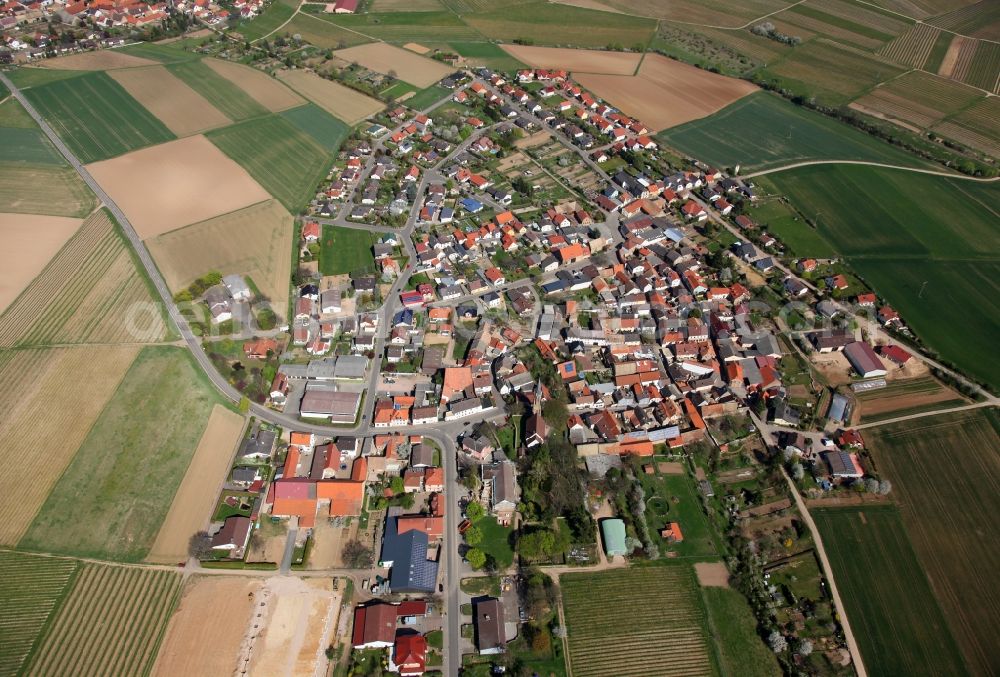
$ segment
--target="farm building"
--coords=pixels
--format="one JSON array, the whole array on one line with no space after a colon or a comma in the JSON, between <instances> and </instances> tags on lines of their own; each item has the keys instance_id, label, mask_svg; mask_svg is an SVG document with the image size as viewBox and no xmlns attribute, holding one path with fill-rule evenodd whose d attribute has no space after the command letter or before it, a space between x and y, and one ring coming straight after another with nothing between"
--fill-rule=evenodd
<instances>
[{"instance_id":1,"label":"farm building","mask_svg":"<svg viewBox=\"0 0 1000 677\"><path fill-rule=\"evenodd\" d=\"M355 608L352 646L356 649L387 648L394 644L397 616L397 606L390 604L377 602L363 606Z\"/></svg>"},{"instance_id":2,"label":"farm building","mask_svg":"<svg viewBox=\"0 0 1000 677\"><path fill-rule=\"evenodd\" d=\"M841 450L825 452L820 455L822 459L829 469L832 476L836 478L859 478L863 476L863 471L858 461L856 454L849 453Z\"/></svg>"},{"instance_id":3,"label":"farm building","mask_svg":"<svg viewBox=\"0 0 1000 677\"><path fill-rule=\"evenodd\" d=\"M626 532L624 522L620 519L606 519L601 522L601 530L606 554L610 557L618 555L624 556L627 554L626 543Z\"/></svg>"},{"instance_id":4,"label":"farm building","mask_svg":"<svg viewBox=\"0 0 1000 677\"><path fill-rule=\"evenodd\" d=\"M336 390L326 387L309 385L301 401L300 412L301 416L312 418L328 418L335 423L349 424L354 422L356 418L361 399L361 393Z\"/></svg>"},{"instance_id":5,"label":"farm building","mask_svg":"<svg viewBox=\"0 0 1000 677\"><path fill-rule=\"evenodd\" d=\"M833 396L828 414L828 418L831 422L839 424L843 423L847 420L849 399L843 395L838 393Z\"/></svg>"},{"instance_id":6,"label":"farm building","mask_svg":"<svg viewBox=\"0 0 1000 677\"><path fill-rule=\"evenodd\" d=\"M398 528L397 515L389 515L386 519L385 531L380 560L381 566L391 569L389 585L392 592L433 592L435 588L439 563L428 559L428 534L421 530L413 529L400 533Z\"/></svg>"},{"instance_id":7,"label":"farm building","mask_svg":"<svg viewBox=\"0 0 1000 677\"><path fill-rule=\"evenodd\" d=\"M476 646L480 654L498 654L504 651L506 640L505 625L503 607L499 599L489 598L475 602L475 632Z\"/></svg>"},{"instance_id":8,"label":"farm building","mask_svg":"<svg viewBox=\"0 0 1000 677\"><path fill-rule=\"evenodd\" d=\"M856 341L844 347L844 354L854 369L861 377L866 378L884 376L888 373L884 365L871 346L864 342Z\"/></svg>"}]
</instances>

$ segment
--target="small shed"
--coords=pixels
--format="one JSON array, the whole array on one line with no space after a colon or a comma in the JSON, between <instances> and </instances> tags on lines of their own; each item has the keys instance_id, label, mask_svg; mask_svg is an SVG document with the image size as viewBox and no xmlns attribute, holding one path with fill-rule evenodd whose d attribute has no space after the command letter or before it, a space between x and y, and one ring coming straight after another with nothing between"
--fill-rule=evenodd
<instances>
[{"instance_id":1,"label":"small shed","mask_svg":"<svg viewBox=\"0 0 1000 677\"><path fill-rule=\"evenodd\" d=\"M624 521L616 518L614 519L606 519L601 522L601 528L605 551L608 556L622 555L623 556L627 554L626 545L626 531Z\"/></svg>"}]
</instances>

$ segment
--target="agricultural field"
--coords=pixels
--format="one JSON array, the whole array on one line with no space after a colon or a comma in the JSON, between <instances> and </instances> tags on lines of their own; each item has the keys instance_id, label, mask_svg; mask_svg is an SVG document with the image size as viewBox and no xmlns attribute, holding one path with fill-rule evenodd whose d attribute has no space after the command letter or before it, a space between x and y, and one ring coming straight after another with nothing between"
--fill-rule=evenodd
<instances>
[{"instance_id":1,"label":"agricultural field","mask_svg":"<svg viewBox=\"0 0 1000 677\"><path fill-rule=\"evenodd\" d=\"M150 284L138 270L132 253L107 211L100 210L88 218L41 272L10 305L0 317L0 348L77 343L130 343L160 341L167 332L162 309L154 303Z\"/></svg>"},{"instance_id":2,"label":"agricultural field","mask_svg":"<svg viewBox=\"0 0 1000 677\"><path fill-rule=\"evenodd\" d=\"M286 70L279 73L280 79L293 89L335 117L353 125L385 108L385 104L364 94L333 81L325 79L311 72L303 70Z\"/></svg>"},{"instance_id":3,"label":"agricultural field","mask_svg":"<svg viewBox=\"0 0 1000 677\"><path fill-rule=\"evenodd\" d=\"M116 50L103 49L95 51L84 52L41 61L39 67L58 70L101 71L113 69L138 67L156 65L155 61Z\"/></svg>"},{"instance_id":4,"label":"agricultural field","mask_svg":"<svg viewBox=\"0 0 1000 677\"><path fill-rule=\"evenodd\" d=\"M686 21L698 24L709 24L737 28L759 16L772 13L787 7L791 3L784 0L748 0L738 3L728 3L723 0L673 0L668 5L656 0L602 0L601 4L607 5L611 8L630 14L667 19L675 19L682 15Z\"/></svg>"},{"instance_id":5,"label":"agricultural field","mask_svg":"<svg viewBox=\"0 0 1000 677\"><path fill-rule=\"evenodd\" d=\"M33 645L65 593L78 566L76 560L44 557L12 552L0 552L0 597L3 601L3 613L0 617L0 636L4 637L0 648L0 675L6 677L20 674Z\"/></svg>"},{"instance_id":6,"label":"agricultural field","mask_svg":"<svg viewBox=\"0 0 1000 677\"><path fill-rule=\"evenodd\" d=\"M301 39L311 44L324 49L340 49L372 41L372 38L350 29L344 28L307 11L301 11L281 30L279 34L299 35Z\"/></svg>"},{"instance_id":7,"label":"agricultural field","mask_svg":"<svg viewBox=\"0 0 1000 677\"><path fill-rule=\"evenodd\" d=\"M16 127L10 128L0 127L0 163L11 163L39 165L64 165L63 158L39 128Z\"/></svg>"},{"instance_id":8,"label":"agricultural field","mask_svg":"<svg viewBox=\"0 0 1000 677\"><path fill-rule=\"evenodd\" d=\"M1000 237L995 228L995 206L1000 195L1000 186L873 167L836 165L807 167L771 175L765 181L797 207L820 215L818 233L843 255L858 274L903 315L909 326L941 357L994 386L1000 382L1000 366L993 360L992 323L999 313Z\"/></svg>"},{"instance_id":9,"label":"agricultural field","mask_svg":"<svg viewBox=\"0 0 1000 677\"><path fill-rule=\"evenodd\" d=\"M483 66L497 70L514 70L522 68L526 65L519 61L495 44L486 42L469 42L451 41L448 46L467 61L471 66Z\"/></svg>"},{"instance_id":10,"label":"agricultural field","mask_svg":"<svg viewBox=\"0 0 1000 677\"><path fill-rule=\"evenodd\" d=\"M314 104L310 103L299 107L282 112L281 116L289 121L328 151L332 153L337 151L350 132L350 127Z\"/></svg>"},{"instance_id":11,"label":"agricultural field","mask_svg":"<svg viewBox=\"0 0 1000 677\"><path fill-rule=\"evenodd\" d=\"M197 38L192 37L167 43L160 43L140 42L115 50L117 52L139 57L156 63L171 64L200 59L199 55L186 49L185 46L195 46L200 44Z\"/></svg>"},{"instance_id":12,"label":"agricultural field","mask_svg":"<svg viewBox=\"0 0 1000 677\"><path fill-rule=\"evenodd\" d=\"M554 5L542 2L532 2L518 6L516 14L502 9L467 15L463 18L468 24L490 39L511 42L515 40L529 40L538 45L549 45L603 48L614 45L628 48L643 47L652 39L656 26L655 20L562 5Z\"/></svg>"},{"instance_id":13,"label":"agricultural field","mask_svg":"<svg viewBox=\"0 0 1000 677\"><path fill-rule=\"evenodd\" d=\"M81 179L75 170L65 166L15 164L11 162L4 162L0 167L0 212L30 214L41 214L63 217L82 218L91 213L97 205L97 198Z\"/></svg>"},{"instance_id":14,"label":"agricultural field","mask_svg":"<svg viewBox=\"0 0 1000 677\"><path fill-rule=\"evenodd\" d=\"M254 603L253 595L260 590L261 584L258 579L229 576L200 576L191 578L184 588L176 613L171 617L151 674L155 677L170 677L187 674L225 675L233 671ZM206 625L205 618L213 618L212 623Z\"/></svg>"},{"instance_id":15,"label":"agricultural field","mask_svg":"<svg viewBox=\"0 0 1000 677\"><path fill-rule=\"evenodd\" d=\"M147 241L147 246L168 286L175 293L186 288L196 279L211 271L218 271L225 275L234 273L248 276L259 290L270 302L277 316L285 316L287 307L291 266L293 219L277 200L269 200L209 220L167 233Z\"/></svg>"},{"instance_id":16,"label":"agricultural field","mask_svg":"<svg viewBox=\"0 0 1000 677\"><path fill-rule=\"evenodd\" d=\"M20 67L7 73L14 84L23 90L29 88L38 87L63 80L86 76L87 71L62 70L34 67Z\"/></svg>"},{"instance_id":17,"label":"agricultural field","mask_svg":"<svg viewBox=\"0 0 1000 677\"><path fill-rule=\"evenodd\" d=\"M204 97L160 64L151 67L127 69L113 71L108 74L143 106L157 117L178 137L188 136L200 132L230 124L231 120L217 109Z\"/></svg>"},{"instance_id":18,"label":"agricultural field","mask_svg":"<svg viewBox=\"0 0 1000 677\"><path fill-rule=\"evenodd\" d=\"M220 397L184 347L146 346L134 360L113 397L107 402L76 454L74 463L64 472L19 545L21 549L136 561L145 557L153 543L203 433L214 405L221 403ZM87 530L79 529L81 523L87 524Z\"/></svg>"},{"instance_id":19,"label":"agricultural field","mask_svg":"<svg viewBox=\"0 0 1000 677\"><path fill-rule=\"evenodd\" d=\"M209 102L216 109L233 121L238 121L267 114L268 110L236 85L211 68L202 60L192 60L167 66L168 71L188 85Z\"/></svg>"},{"instance_id":20,"label":"agricultural field","mask_svg":"<svg viewBox=\"0 0 1000 677\"><path fill-rule=\"evenodd\" d=\"M357 63L370 70L384 74L394 72L396 78L420 88L428 87L454 72L453 68L444 63L427 58L396 46L383 43L372 43L335 51L335 56L349 63Z\"/></svg>"},{"instance_id":21,"label":"agricultural field","mask_svg":"<svg viewBox=\"0 0 1000 677\"><path fill-rule=\"evenodd\" d=\"M860 405L861 422L865 423L927 411L962 405L968 403L965 399L930 376L891 382L887 387L856 394Z\"/></svg>"},{"instance_id":22,"label":"agricultural field","mask_svg":"<svg viewBox=\"0 0 1000 677\"><path fill-rule=\"evenodd\" d=\"M82 223L81 219L24 214L0 213L0 230L3 234L3 246L0 250L0 268L5 272L0 282L0 314L4 311L44 268L49 261L79 228Z\"/></svg>"},{"instance_id":23,"label":"agricultural field","mask_svg":"<svg viewBox=\"0 0 1000 677\"><path fill-rule=\"evenodd\" d=\"M967 674L959 651L925 574L903 527L898 510L891 506L859 508L813 509L812 515L820 531L855 634L859 642L865 667L873 674L942 675Z\"/></svg>"},{"instance_id":24,"label":"agricultural field","mask_svg":"<svg viewBox=\"0 0 1000 677\"><path fill-rule=\"evenodd\" d=\"M980 1L930 19L928 23L935 26L973 37L994 40L1000 40L1000 7L989 0L980 0Z\"/></svg>"},{"instance_id":25,"label":"agricultural field","mask_svg":"<svg viewBox=\"0 0 1000 677\"><path fill-rule=\"evenodd\" d=\"M19 128L38 129L37 125L20 103L20 102L13 98L8 98L0 104L0 127L5 128Z\"/></svg>"},{"instance_id":26,"label":"agricultural field","mask_svg":"<svg viewBox=\"0 0 1000 677\"><path fill-rule=\"evenodd\" d=\"M176 137L168 128L135 100L127 91L106 73L92 72L79 76L25 89L25 95L77 157L85 163L111 158L136 149L172 140Z\"/></svg>"},{"instance_id":27,"label":"agricultural field","mask_svg":"<svg viewBox=\"0 0 1000 677\"><path fill-rule=\"evenodd\" d=\"M993 42L987 42L979 40L966 75L962 80L967 84L978 87L994 94L1000 93L1000 44Z\"/></svg>"},{"instance_id":28,"label":"agricultural field","mask_svg":"<svg viewBox=\"0 0 1000 677\"><path fill-rule=\"evenodd\" d=\"M75 456L79 447L107 401L111 398L139 349L131 346L97 346L88 348L50 348L0 352L0 382L9 386L0 400L6 413L0 424L0 445L9 451L23 447L24 441L37 433L39 420L44 418L46 426L59 431L59 443L50 445L46 454L22 454L18 459L20 473L7 473L0 477L0 491L4 497L0 505L0 544L14 546L29 527L47 497ZM87 397L79 397L79 383L87 383ZM30 482L23 481L25 476L32 477ZM24 374L33 374L26 382ZM11 384L20 384L16 390Z\"/></svg>"},{"instance_id":29,"label":"agricultural field","mask_svg":"<svg viewBox=\"0 0 1000 677\"><path fill-rule=\"evenodd\" d=\"M412 12L429 11L440 11L444 9L438 0L373 0L370 9L371 13L386 13L404 11Z\"/></svg>"},{"instance_id":30,"label":"agricultural field","mask_svg":"<svg viewBox=\"0 0 1000 677\"><path fill-rule=\"evenodd\" d=\"M758 200L757 204L746 211L747 215L771 234L778 238L793 255L826 258L833 257L836 253L832 246L790 205L782 199L769 198L764 200Z\"/></svg>"},{"instance_id":31,"label":"agricultural field","mask_svg":"<svg viewBox=\"0 0 1000 677\"><path fill-rule=\"evenodd\" d=\"M182 579L179 573L128 567L84 564L75 579L73 586L49 625L25 671L27 675L83 674L145 675L150 670L167 623L177 601Z\"/></svg>"},{"instance_id":32,"label":"agricultural field","mask_svg":"<svg viewBox=\"0 0 1000 677\"><path fill-rule=\"evenodd\" d=\"M377 271L372 247L379 239L379 234L360 229L331 226L323 226L320 256L320 271L325 276L349 273L368 273Z\"/></svg>"},{"instance_id":33,"label":"agricultural field","mask_svg":"<svg viewBox=\"0 0 1000 677\"><path fill-rule=\"evenodd\" d=\"M988 97L971 107L953 116L946 121L935 126L933 131L949 137L966 145L990 154L996 157L1000 157L1000 98L994 97Z\"/></svg>"},{"instance_id":34,"label":"agricultural field","mask_svg":"<svg viewBox=\"0 0 1000 677\"><path fill-rule=\"evenodd\" d=\"M984 516L995 515L1000 506L1000 422L996 409L982 409L958 413L941 415L866 430L863 434L881 475L893 483L893 496L899 507L903 525L971 672L984 675L994 673L996 668L995 640L992 620L1000 614L1000 589L996 584L996 567L983 564L1000 560L1000 543L984 534Z\"/></svg>"},{"instance_id":35,"label":"agricultural field","mask_svg":"<svg viewBox=\"0 0 1000 677\"><path fill-rule=\"evenodd\" d=\"M985 96L980 91L940 77L919 71L912 71L892 81L876 88L864 96L856 100L855 104L894 121L900 121L904 127L919 131L930 128L942 119L968 107Z\"/></svg>"},{"instance_id":36,"label":"agricultural field","mask_svg":"<svg viewBox=\"0 0 1000 677\"><path fill-rule=\"evenodd\" d=\"M721 674L745 677L775 677L782 674L774 655L757 632L757 622L747 601L738 591L725 587L703 587L701 591L708 618L708 626L719 656Z\"/></svg>"},{"instance_id":37,"label":"agricultural field","mask_svg":"<svg viewBox=\"0 0 1000 677\"><path fill-rule=\"evenodd\" d=\"M847 0L826 0L821 3L796 4L773 18L788 26L786 33L800 36L804 32L826 37L845 45L867 50L878 49L909 29L913 23L898 16Z\"/></svg>"},{"instance_id":38,"label":"agricultural field","mask_svg":"<svg viewBox=\"0 0 1000 677\"><path fill-rule=\"evenodd\" d=\"M711 116L663 131L657 137L661 142L671 146L690 156L720 167L740 166L743 173L776 167L800 161L833 159L874 161L909 166L929 166L924 161L847 125L817 113L798 107L771 93L757 92L734 103Z\"/></svg>"},{"instance_id":39,"label":"agricultural field","mask_svg":"<svg viewBox=\"0 0 1000 677\"><path fill-rule=\"evenodd\" d=\"M643 56L639 53L614 52L608 51L573 49L527 46L510 44L501 46L504 51L519 61L533 68L553 68L569 70L572 74L589 73L632 76L636 74Z\"/></svg>"},{"instance_id":40,"label":"agricultural field","mask_svg":"<svg viewBox=\"0 0 1000 677\"><path fill-rule=\"evenodd\" d=\"M276 79L261 71L248 66L220 59L206 58L202 62L218 74L242 90L260 105L272 112L280 112L306 103L305 99L291 90Z\"/></svg>"},{"instance_id":41,"label":"agricultural field","mask_svg":"<svg viewBox=\"0 0 1000 677\"><path fill-rule=\"evenodd\" d=\"M304 11L311 13L318 19L355 32L371 39L400 44L414 42L429 44L454 41L469 41L482 40L482 35L465 23L457 15L447 11L434 12L430 11L356 14L352 15L340 15L320 14L322 7L318 5L304 5Z\"/></svg>"},{"instance_id":42,"label":"agricultural field","mask_svg":"<svg viewBox=\"0 0 1000 677\"><path fill-rule=\"evenodd\" d=\"M124 212L140 237L145 239L268 199L270 195L237 163L203 136L199 135L135 152L113 159L89 165L87 169ZM222 135L235 133L251 122L219 130ZM149 186L156 186L158 190L149 190ZM257 149L251 146L243 152Z\"/></svg>"},{"instance_id":43,"label":"agricultural field","mask_svg":"<svg viewBox=\"0 0 1000 677\"><path fill-rule=\"evenodd\" d=\"M244 122L209 134L208 138L224 153L241 166L271 195L277 199L292 213L297 213L314 195L318 184L332 162L332 155L289 121L277 114ZM267 198L266 194L251 201L256 202Z\"/></svg>"},{"instance_id":44,"label":"agricultural field","mask_svg":"<svg viewBox=\"0 0 1000 677\"><path fill-rule=\"evenodd\" d=\"M676 675L692 676L714 674L705 628L706 619L693 569L687 565L672 564L589 573L563 574L560 578L569 642L569 655L572 674L578 677L613 675L624 677L650 674L650 666L656 665L656 674L665 677ZM622 609L643 610L639 613L622 614Z\"/></svg>"},{"instance_id":45,"label":"agricultural field","mask_svg":"<svg viewBox=\"0 0 1000 677\"><path fill-rule=\"evenodd\" d=\"M405 100L405 104L410 108L418 111L423 110L453 94L452 91L436 85L434 85L418 92L411 97Z\"/></svg>"},{"instance_id":46,"label":"agricultural field","mask_svg":"<svg viewBox=\"0 0 1000 677\"><path fill-rule=\"evenodd\" d=\"M239 26L237 30L245 39L252 42L267 36L279 28L283 24L293 17L298 7L299 3L294 0L273 0L260 15L250 21Z\"/></svg>"},{"instance_id":47,"label":"agricultural field","mask_svg":"<svg viewBox=\"0 0 1000 677\"><path fill-rule=\"evenodd\" d=\"M919 69L924 67L930 58L941 35L941 31L925 23L915 24L910 30L909 30L879 50L879 54L897 63Z\"/></svg>"},{"instance_id":48,"label":"agricultural field","mask_svg":"<svg viewBox=\"0 0 1000 677\"><path fill-rule=\"evenodd\" d=\"M212 516L220 480L226 476L232 461L232 454L241 438L244 425L244 417L220 405L214 406L207 425L169 510L146 559L155 563L168 564L185 561L188 556L188 546L191 536L205 527Z\"/></svg>"}]
</instances>

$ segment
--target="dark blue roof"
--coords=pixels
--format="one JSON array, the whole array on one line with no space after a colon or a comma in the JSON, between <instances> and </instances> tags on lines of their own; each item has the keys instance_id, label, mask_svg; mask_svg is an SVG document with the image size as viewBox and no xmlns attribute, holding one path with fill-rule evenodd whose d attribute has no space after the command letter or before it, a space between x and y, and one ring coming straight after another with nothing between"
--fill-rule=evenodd
<instances>
[{"instance_id":1,"label":"dark blue roof","mask_svg":"<svg viewBox=\"0 0 1000 677\"><path fill-rule=\"evenodd\" d=\"M475 212L479 211L483 209L483 205L478 201L474 199L470 198L463 198L460 202L463 207L467 210L471 212Z\"/></svg>"},{"instance_id":2,"label":"dark blue roof","mask_svg":"<svg viewBox=\"0 0 1000 677\"><path fill-rule=\"evenodd\" d=\"M438 563L427 560L428 538L426 533L416 530L411 530L401 535L397 533L397 517L387 517L381 560L392 562L389 584L391 590L401 592L434 592L436 584Z\"/></svg>"}]
</instances>

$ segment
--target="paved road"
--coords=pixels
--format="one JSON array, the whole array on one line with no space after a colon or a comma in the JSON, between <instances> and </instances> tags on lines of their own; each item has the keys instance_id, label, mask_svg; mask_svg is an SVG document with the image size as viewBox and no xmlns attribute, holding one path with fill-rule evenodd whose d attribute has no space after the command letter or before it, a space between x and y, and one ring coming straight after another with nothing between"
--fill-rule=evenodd
<instances>
[{"instance_id":1,"label":"paved road","mask_svg":"<svg viewBox=\"0 0 1000 677\"><path fill-rule=\"evenodd\" d=\"M295 544L298 534L297 523L295 527L290 527L287 532L286 543L279 569L279 575L286 575L290 572L292 560L294 554Z\"/></svg>"},{"instance_id":2,"label":"paved road","mask_svg":"<svg viewBox=\"0 0 1000 677\"><path fill-rule=\"evenodd\" d=\"M844 160L814 160L810 161L804 161L742 175L734 178L749 179L770 174L791 170L798 168L817 165L833 165L838 164L870 166L926 174L956 179L987 183L1000 181L1000 177L974 177L954 172L918 168L868 161Z\"/></svg>"}]
</instances>

